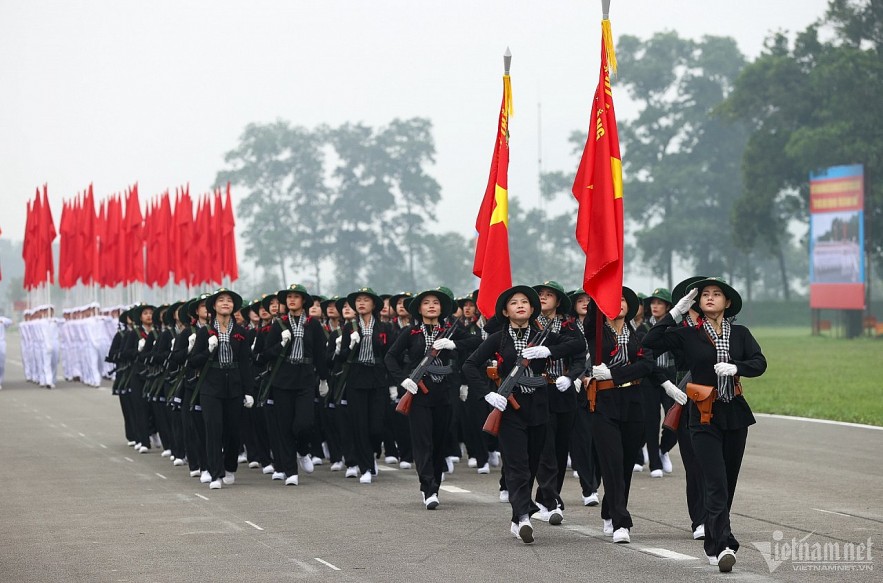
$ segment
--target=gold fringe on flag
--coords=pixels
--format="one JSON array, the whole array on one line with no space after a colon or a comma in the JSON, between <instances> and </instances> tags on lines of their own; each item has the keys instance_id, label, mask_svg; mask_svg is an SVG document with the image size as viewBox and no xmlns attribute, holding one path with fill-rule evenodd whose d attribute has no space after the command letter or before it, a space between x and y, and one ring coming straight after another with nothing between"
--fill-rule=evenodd
<instances>
[{"instance_id":1,"label":"gold fringe on flag","mask_svg":"<svg viewBox=\"0 0 883 583\"><path fill-rule=\"evenodd\" d=\"M617 65L613 41L611 25L609 19L602 19L602 37L607 55L607 59L610 72L615 75L617 70Z\"/></svg>"},{"instance_id":2,"label":"gold fringe on flag","mask_svg":"<svg viewBox=\"0 0 883 583\"><path fill-rule=\"evenodd\" d=\"M512 101L512 93L510 77L509 75L503 75L504 89L504 108L507 116L509 117L513 116L514 112Z\"/></svg>"}]
</instances>

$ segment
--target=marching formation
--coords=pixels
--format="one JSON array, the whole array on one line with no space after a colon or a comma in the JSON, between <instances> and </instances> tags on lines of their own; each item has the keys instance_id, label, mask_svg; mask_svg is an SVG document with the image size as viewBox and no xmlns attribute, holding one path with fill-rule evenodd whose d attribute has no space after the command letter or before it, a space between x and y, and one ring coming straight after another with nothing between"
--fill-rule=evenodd
<instances>
[{"instance_id":1,"label":"marching formation","mask_svg":"<svg viewBox=\"0 0 883 583\"><path fill-rule=\"evenodd\" d=\"M655 479L673 471L668 451L679 446L687 483L686 516L710 563L723 572L732 570L739 545L731 530L729 516L748 431L754 419L742 393L741 378L761 375L767 360L747 328L732 322L741 309L741 296L721 278L698 276L679 283L672 292L659 288L646 298L623 286L620 313L614 318L603 316L583 290L566 292L556 281L507 289L497 297L494 314L478 314L476 292L458 299L447 287L384 296L367 287L335 297L314 296L298 283L246 303L237 293L225 288L164 306L142 304L120 311L106 359L114 368L113 394L119 397L127 441L141 454L155 449L213 490L234 484L240 463L290 487L322 465L368 486L378 479L377 459L418 473L421 503L430 511L440 506L439 486L465 449L469 466L482 475L500 466L500 500L511 506L510 532L526 544L534 541L533 519L559 526L565 518L561 491L569 465L578 476L585 506L599 506L604 531L616 543L629 543L633 526L628 506L632 474L647 465ZM63 335L80 356L78 375L88 384L98 371L88 349L103 346L96 306L87 306L65 323ZM50 359L49 340L33 330L42 359Z\"/></svg>"}]
</instances>

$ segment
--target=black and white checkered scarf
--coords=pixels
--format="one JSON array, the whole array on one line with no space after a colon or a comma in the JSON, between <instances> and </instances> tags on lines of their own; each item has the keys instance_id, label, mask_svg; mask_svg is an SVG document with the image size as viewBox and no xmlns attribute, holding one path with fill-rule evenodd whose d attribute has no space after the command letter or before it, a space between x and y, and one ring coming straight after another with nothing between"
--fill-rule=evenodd
<instances>
[{"instance_id":1,"label":"black and white checkered scarf","mask_svg":"<svg viewBox=\"0 0 883 583\"><path fill-rule=\"evenodd\" d=\"M233 327L232 321L228 323L226 332L222 332L216 319L214 323L214 328L217 332L219 345L218 346L218 356L219 362L223 365L230 365L233 361L233 352L230 343L230 332Z\"/></svg>"},{"instance_id":2,"label":"black and white checkered scarf","mask_svg":"<svg viewBox=\"0 0 883 583\"><path fill-rule=\"evenodd\" d=\"M375 324L375 320L372 313L369 323L366 326L361 318L358 319L359 332L361 337L359 350L358 361L363 364L374 364L373 343L373 328Z\"/></svg>"},{"instance_id":3,"label":"black and white checkered scarf","mask_svg":"<svg viewBox=\"0 0 883 583\"><path fill-rule=\"evenodd\" d=\"M667 351L657 356L656 360L656 364L662 368L668 369L672 365L671 354ZM654 326L657 322L656 318L652 315L649 321L651 326Z\"/></svg>"},{"instance_id":4,"label":"black and white checkered scarf","mask_svg":"<svg viewBox=\"0 0 883 583\"><path fill-rule=\"evenodd\" d=\"M609 329L615 338L616 346L613 352L611 361L608 365L608 369L622 366L628 364L628 345L630 337L629 325L623 325L622 333L618 334L608 321L604 323Z\"/></svg>"},{"instance_id":5,"label":"black and white checkered scarf","mask_svg":"<svg viewBox=\"0 0 883 583\"><path fill-rule=\"evenodd\" d=\"M563 322L563 318L557 314L551 319L541 314L538 319L543 329L550 327L551 332L560 333ZM558 359L554 360L551 360L546 371L548 374L553 375L556 379L564 374L565 370L565 366L564 359Z\"/></svg>"},{"instance_id":6,"label":"black and white checkered scarf","mask_svg":"<svg viewBox=\"0 0 883 583\"><path fill-rule=\"evenodd\" d=\"M303 312L297 319L290 315L288 320L292 335L291 344L291 351L288 357L288 361L293 364L299 364L303 363L304 351L303 341L305 328L306 316Z\"/></svg>"},{"instance_id":7,"label":"black and white checkered scarf","mask_svg":"<svg viewBox=\"0 0 883 583\"><path fill-rule=\"evenodd\" d=\"M440 325L424 324L423 329L425 339L426 349L427 353L431 349L432 345L443 329ZM430 376L434 382L439 383L444 380L444 376L432 374ZM444 365L441 360L437 357L432 360L431 365L440 367Z\"/></svg>"},{"instance_id":8,"label":"black and white checkered scarf","mask_svg":"<svg viewBox=\"0 0 883 583\"><path fill-rule=\"evenodd\" d=\"M730 360L729 352L731 327L729 321L725 319L722 320L722 330L721 335L718 335L709 321L705 319L703 325L704 329L714 344L718 363L728 363ZM718 375L717 384L718 399L723 402L728 403L735 397L734 380L732 376L722 376Z\"/></svg>"}]
</instances>

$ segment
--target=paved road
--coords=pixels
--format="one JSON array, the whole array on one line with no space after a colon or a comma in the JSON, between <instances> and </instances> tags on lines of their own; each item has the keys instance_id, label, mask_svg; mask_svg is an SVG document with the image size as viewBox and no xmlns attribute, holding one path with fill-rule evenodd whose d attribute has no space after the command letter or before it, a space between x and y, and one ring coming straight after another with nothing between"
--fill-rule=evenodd
<instances>
[{"instance_id":1,"label":"paved road","mask_svg":"<svg viewBox=\"0 0 883 583\"><path fill-rule=\"evenodd\" d=\"M763 417L751 431L734 507L733 528L743 545L733 574L721 575L704 560L701 543L692 541L684 500L684 480L679 458L673 454L675 474L654 480L645 472L634 477L630 506L635 522L631 545L614 545L602 534L598 508L582 508L577 480L568 478L563 495L568 508L563 526L535 523L537 543L526 547L508 534L509 507L497 501L497 472L482 477L460 464L446 482L438 511L423 510L415 473L386 467L373 485L362 485L322 466L295 487L285 487L254 470L241 467L235 485L214 492L155 452L138 456L125 444L118 402L107 388L85 388L62 382L52 391L23 382L16 336L10 335L7 378L0 393L0 526L0 581L158 581L457 581L486 582L540 580L682 581L687 580L794 581L831 579L832 572L797 568L854 568L834 573L838 581L879 581L883 570L883 493L880 454L883 449L883 431ZM794 539L841 549L871 541L871 561L861 564L792 561L783 545ZM776 548L783 561L768 563L754 542L776 561Z\"/></svg>"}]
</instances>

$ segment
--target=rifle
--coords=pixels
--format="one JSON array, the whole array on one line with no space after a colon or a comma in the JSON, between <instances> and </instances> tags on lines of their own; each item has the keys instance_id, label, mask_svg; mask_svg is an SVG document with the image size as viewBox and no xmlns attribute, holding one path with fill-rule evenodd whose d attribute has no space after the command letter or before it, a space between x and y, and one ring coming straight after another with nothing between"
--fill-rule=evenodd
<instances>
[{"instance_id":1,"label":"rifle","mask_svg":"<svg viewBox=\"0 0 883 583\"><path fill-rule=\"evenodd\" d=\"M417 384L423 394L428 394L428 390L422 379L427 372L433 361L437 357L441 351L434 348L430 345L423 358L408 377ZM406 391L400 400L395 411L407 416L410 412L413 396L410 392ZM447 329L436 339L450 338L460 323L458 319Z\"/></svg>"},{"instance_id":2,"label":"rifle","mask_svg":"<svg viewBox=\"0 0 883 583\"><path fill-rule=\"evenodd\" d=\"M350 350L345 361L341 367L340 371L335 374L331 373L335 376L333 391L329 391L328 399L330 403L339 406L343 398L346 383L351 367L357 356L358 350ZM356 319L348 322L354 330L356 324ZM341 335L342 337L344 327L341 325Z\"/></svg>"},{"instance_id":3,"label":"rifle","mask_svg":"<svg viewBox=\"0 0 883 583\"><path fill-rule=\"evenodd\" d=\"M521 360L517 362L505 379L500 384L497 393L507 398L510 405L516 410L520 409L520 406L512 393L516 385L523 380L524 373L528 368L531 361L523 357ZM498 435L503 412L498 409L494 408L488 416L486 421L483 426L482 430L493 436ZM538 333L533 342L529 343L527 347L536 346L542 346L548 338L551 329L547 326ZM545 379L541 379L543 385L547 384Z\"/></svg>"},{"instance_id":4,"label":"rifle","mask_svg":"<svg viewBox=\"0 0 883 583\"><path fill-rule=\"evenodd\" d=\"M682 412L683 406L676 402L667 411L663 421L663 427L677 433ZM687 384L692 381L692 377L691 372L688 372L677 386L680 390L684 391Z\"/></svg>"},{"instance_id":5,"label":"rifle","mask_svg":"<svg viewBox=\"0 0 883 583\"><path fill-rule=\"evenodd\" d=\"M193 410L197 406L196 402L198 398L202 384L203 383L208 369L212 360L212 354L209 352L208 358L199 375L197 383L190 401L190 409ZM212 316L207 322L207 332L214 328L214 318ZM196 330L194 330L193 334L196 334ZM228 324L229 326L233 324Z\"/></svg>"}]
</instances>

